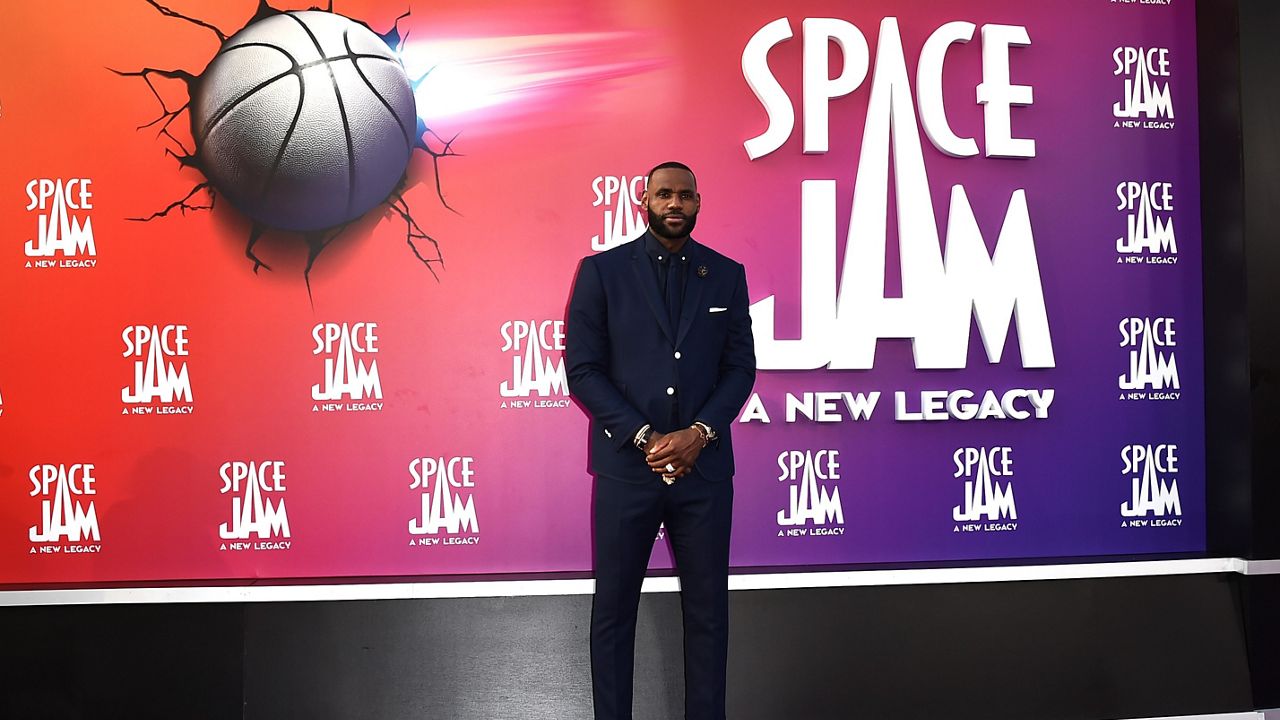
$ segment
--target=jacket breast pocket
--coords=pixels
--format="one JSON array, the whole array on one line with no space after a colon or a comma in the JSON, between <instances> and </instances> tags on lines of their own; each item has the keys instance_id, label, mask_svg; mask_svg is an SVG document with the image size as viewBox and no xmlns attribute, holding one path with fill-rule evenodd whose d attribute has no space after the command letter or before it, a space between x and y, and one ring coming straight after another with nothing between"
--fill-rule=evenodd
<instances>
[{"instance_id":1,"label":"jacket breast pocket","mask_svg":"<svg viewBox=\"0 0 1280 720\"><path fill-rule=\"evenodd\" d=\"M727 301L722 303L716 303L714 302L706 304L699 312L701 319L705 326L717 330L721 330L728 327L731 311Z\"/></svg>"}]
</instances>

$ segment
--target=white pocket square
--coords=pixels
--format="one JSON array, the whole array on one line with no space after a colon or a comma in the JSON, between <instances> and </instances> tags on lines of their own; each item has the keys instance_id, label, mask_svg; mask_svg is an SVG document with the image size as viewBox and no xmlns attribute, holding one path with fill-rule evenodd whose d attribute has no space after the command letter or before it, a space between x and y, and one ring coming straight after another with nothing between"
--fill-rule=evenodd
<instances>
[{"instance_id":1,"label":"white pocket square","mask_svg":"<svg viewBox=\"0 0 1280 720\"><path fill-rule=\"evenodd\" d=\"M710 313L715 313L727 311L727 307L710 307L709 310Z\"/></svg>"}]
</instances>

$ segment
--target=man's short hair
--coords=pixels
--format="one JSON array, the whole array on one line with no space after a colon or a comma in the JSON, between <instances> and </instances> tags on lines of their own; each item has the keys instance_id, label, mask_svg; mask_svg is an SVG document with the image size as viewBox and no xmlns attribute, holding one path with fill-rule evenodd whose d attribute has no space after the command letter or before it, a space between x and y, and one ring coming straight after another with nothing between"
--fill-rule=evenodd
<instances>
[{"instance_id":1,"label":"man's short hair","mask_svg":"<svg viewBox=\"0 0 1280 720\"><path fill-rule=\"evenodd\" d=\"M695 188L697 184L696 176L690 167L682 163L675 161L668 161L655 166L648 173L646 177L646 182L651 181L655 172L665 169L677 169L687 171L694 179Z\"/></svg>"}]
</instances>

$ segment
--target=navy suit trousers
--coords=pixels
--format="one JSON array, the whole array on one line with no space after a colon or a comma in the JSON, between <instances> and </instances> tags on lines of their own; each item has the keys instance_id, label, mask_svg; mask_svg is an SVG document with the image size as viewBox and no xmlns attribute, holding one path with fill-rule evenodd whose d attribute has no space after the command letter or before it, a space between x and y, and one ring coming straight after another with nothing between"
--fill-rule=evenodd
<instances>
[{"instance_id":1,"label":"navy suit trousers","mask_svg":"<svg viewBox=\"0 0 1280 720\"><path fill-rule=\"evenodd\" d=\"M641 586L660 523L664 523L674 553L681 584L685 655L685 704L687 720L724 720L728 625L728 570L733 490L732 481L709 482L695 472L668 486L656 475L646 483L601 476L596 479L594 502L595 595L591 623L592 678L596 720L630 720L632 716L633 673L636 618Z\"/></svg>"}]
</instances>

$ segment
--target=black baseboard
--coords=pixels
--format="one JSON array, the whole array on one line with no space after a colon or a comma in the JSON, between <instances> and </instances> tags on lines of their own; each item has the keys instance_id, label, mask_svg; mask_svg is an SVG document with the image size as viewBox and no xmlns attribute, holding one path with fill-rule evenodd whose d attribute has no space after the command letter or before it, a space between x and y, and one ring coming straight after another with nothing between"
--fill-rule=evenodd
<instances>
[{"instance_id":1,"label":"black baseboard","mask_svg":"<svg viewBox=\"0 0 1280 720\"><path fill-rule=\"evenodd\" d=\"M243 690L243 605L119 605L0 608L0 718L28 720L174 720L228 720L241 717Z\"/></svg>"},{"instance_id":2,"label":"black baseboard","mask_svg":"<svg viewBox=\"0 0 1280 720\"><path fill-rule=\"evenodd\" d=\"M731 595L730 716L742 720L857 718L991 720L1128 718L1237 711L1280 704L1280 624L1271 608L1280 607L1280 579L1221 574L947 585L740 591ZM0 615L3 718L156 718L514 720L589 718L591 705L587 645L588 596L203 605L79 606L5 609ZM637 647L636 720L680 718L683 688L678 595L657 594L644 597ZM1246 613L1253 640L1246 644Z\"/></svg>"}]
</instances>

